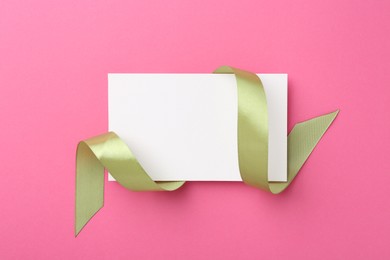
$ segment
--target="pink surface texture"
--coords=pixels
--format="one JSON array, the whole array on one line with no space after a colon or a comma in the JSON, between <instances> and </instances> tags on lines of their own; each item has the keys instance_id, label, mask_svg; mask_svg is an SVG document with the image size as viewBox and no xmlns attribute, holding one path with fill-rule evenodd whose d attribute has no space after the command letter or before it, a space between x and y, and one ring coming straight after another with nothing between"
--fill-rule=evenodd
<instances>
[{"instance_id":1,"label":"pink surface texture","mask_svg":"<svg viewBox=\"0 0 390 260\"><path fill-rule=\"evenodd\" d=\"M0 259L390 259L390 165L389 109L390 95L390 1L302 0L292 1L63 1L28 1L0 0L0 160L2 168L0 186ZM291 186L282 195L272 195L240 183L204 182L187 183L182 189L169 193L138 193L127 191L116 183L106 183L104 208L95 216L78 237L74 239L75 152L78 141L107 131L107 72L208 73L221 65L230 65L262 73L289 73L289 130L296 123L340 108L339 115Z\"/></svg>"}]
</instances>

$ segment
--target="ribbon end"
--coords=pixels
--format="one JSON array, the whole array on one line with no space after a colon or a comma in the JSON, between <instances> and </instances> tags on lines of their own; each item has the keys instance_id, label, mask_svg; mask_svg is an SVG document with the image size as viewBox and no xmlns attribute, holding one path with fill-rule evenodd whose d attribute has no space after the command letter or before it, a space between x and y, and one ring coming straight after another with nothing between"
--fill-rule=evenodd
<instances>
[{"instance_id":1,"label":"ribbon end","mask_svg":"<svg viewBox=\"0 0 390 260\"><path fill-rule=\"evenodd\" d=\"M99 212L102 207L103 209L103 204L101 207L96 210L93 214L88 214L90 213L83 211L85 212L79 213L81 212L76 212L75 227L75 234L74 232L75 238L76 238L83 229L94 216Z\"/></svg>"},{"instance_id":2,"label":"ribbon end","mask_svg":"<svg viewBox=\"0 0 390 260\"><path fill-rule=\"evenodd\" d=\"M85 142L80 142L77 148L76 163L76 182L75 205L75 237L76 237L93 216L104 206L104 169L94 154Z\"/></svg>"},{"instance_id":3,"label":"ribbon end","mask_svg":"<svg viewBox=\"0 0 390 260\"><path fill-rule=\"evenodd\" d=\"M289 186L300 170L320 140L327 131L329 127L337 116L340 110L338 109L335 111L327 114L296 124L288 136L288 183L272 183L271 187L271 191L275 194L279 193Z\"/></svg>"}]
</instances>

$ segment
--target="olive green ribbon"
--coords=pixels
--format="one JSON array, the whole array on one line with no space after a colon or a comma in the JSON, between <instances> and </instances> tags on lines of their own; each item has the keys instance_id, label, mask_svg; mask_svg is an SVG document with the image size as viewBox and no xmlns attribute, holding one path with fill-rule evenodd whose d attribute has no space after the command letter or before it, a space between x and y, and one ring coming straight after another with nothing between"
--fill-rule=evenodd
<instances>
[{"instance_id":1,"label":"olive green ribbon","mask_svg":"<svg viewBox=\"0 0 390 260\"><path fill-rule=\"evenodd\" d=\"M339 111L332 112L301 123L296 124L288 136L288 182L268 182L268 116L266 96L261 80L256 74L235 68L225 66L217 69L214 73L223 73L234 74L237 82L238 104L238 154L240 174L242 179L246 184L277 194L287 188L299 171L323 135L336 117ZM108 170L119 184L132 191L172 191L181 187L185 183L181 181L153 181L139 163L127 145L113 132L110 132L82 141L77 145L76 160L76 187L75 232L76 236L92 217L103 207L104 199L104 169Z\"/></svg>"}]
</instances>

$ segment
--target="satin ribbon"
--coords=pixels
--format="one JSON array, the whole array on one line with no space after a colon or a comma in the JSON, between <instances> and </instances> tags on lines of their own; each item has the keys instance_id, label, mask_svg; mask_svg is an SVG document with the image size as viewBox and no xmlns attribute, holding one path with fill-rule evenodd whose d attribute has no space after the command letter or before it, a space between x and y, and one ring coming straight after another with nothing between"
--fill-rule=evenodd
<instances>
[{"instance_id":1,"label":"satin ribbon","mask_svg":"<svg viewBox=\"0 0 390 260\"><path fill-rule=\"evenodd\" d=\"M217 69L214 73L223 73L234 74L237 82L238 104L238 154L240 174L243 181L249 185L276 194L280 193L289 186L323 135L336 117L339 111L332 112L301 123L296 124L288 136L288 182L268 182L268 114L266 97L262 83L256 74L235 68L225 66ZM75 232L76 236L92 217L103 207L104 197L104 168L109 171L119 184L132 191L172 191L181 187L185 183L181 181L167 181L161 182L153 181L139 163L127 145L112 131L80 142L77 147L76 158L76 205Z\"/></svg>"}]
</instances>

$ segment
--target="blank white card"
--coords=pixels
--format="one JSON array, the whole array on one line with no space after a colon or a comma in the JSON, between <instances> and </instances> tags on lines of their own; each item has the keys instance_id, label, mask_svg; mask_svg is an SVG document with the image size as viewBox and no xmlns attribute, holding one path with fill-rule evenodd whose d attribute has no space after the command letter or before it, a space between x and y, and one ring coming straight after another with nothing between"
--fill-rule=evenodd
<instances>
[{"instance_id":1,"label":"blank white card","mask_svg":"<svg viewBox=\"0 0 390 260\"><path fill-rule=\"evenodd\" d=\"M117 133L127 144L145 170L153 180L220 181L242 181L239 170L238 159L237 130L237 89L234 75L224 74L118 74L108 74L109 130ZM287 181L287 74L258 74L262 81L265 89L268 107L269 129L269 148L268 177L269 181Z\"/></svg>"}]
</instances>

